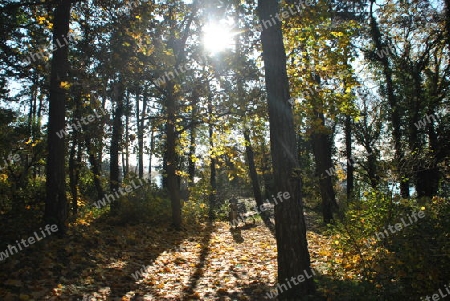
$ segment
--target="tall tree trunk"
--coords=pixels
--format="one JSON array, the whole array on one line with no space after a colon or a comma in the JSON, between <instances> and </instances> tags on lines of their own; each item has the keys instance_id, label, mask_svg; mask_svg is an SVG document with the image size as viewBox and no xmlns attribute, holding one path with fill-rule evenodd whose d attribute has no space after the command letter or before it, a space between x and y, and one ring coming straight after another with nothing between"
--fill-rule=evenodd
<instances>
[{"instance_id":1,"label":"tall tree trunk","mask_svg":"<svg viewBox=\"0 0 450 301\"><path fill-rule=\"evenodd\" d=\"M182 225L181 206L179 179L177 174L178 160L178 156L176 151L177 141L176 118L177 120L179 93L175 86L174 80L169 80L166 84L166 106L167 112L166 135L166 161L163 160L163 165L166 164L167 184L171 201L173 226L176 230L180 230ZM173 14L175 5L173 2L169 6L169 22L170 32L167 45L172 49L176 59L174 69L175 71L186 58L185 50L186 42L188 38L191 25L193 21L193 17L196 13L198 2L194 0L192 14L187 19L184 30L180 37L176 32L179 26ZM164 178L163 183L164 186Z\"/></svg>"},{"instance_id":2,"label":"tall tree trunk","mask_svg":"<svg viewBox=\"0 0 450 301\"><path fill-rule=\"evenodd\" d=\"M162 176L162 188L164 189L168 189L169 185L168 184L168 177L167 173L168 161L167 152L166 150L163 155L162 161L162 168L164 172L164 173ZM164 145L164 146L167 151L167 140L167 138ZM167 134L167 123L165 126L165 131Z\"/></svg>"},{"instance_id":3,"label":"tall tree trunk","mask_svg":"<svg viewBox=\"0 0 450 301\"><path fill-rule=\"evenodd\" d=\"M124 151L125 157L125 164L122 165L123 172L123 176L124 180L127 177L130 170L129 159L130 156L129 151L129 142L130 138L129 131L129 120L130 100L130 93L127 89L126 99L125 120L125 144L124 142L125 149L125 153ZM122 161L124 161L123 158Z\"/></svg>"},{"instance_id":4,"label":"tall tree trunk","mask_svg":"<svg viewBox=\"0 0 450 301\"><path fill-rule=\"evenodd\" d=\"M72 197L72 211L73 215L76 215L78 211L78 205L77 201L78 197L78 191L77 189L79 177L79 163L82 159L76 156L79 152L81 146L81 142L80 133L77 128L75 128L72 135L73 139L69 155L69 181L70 189ZM76 87L74 93L75 95L74 99L75 105L74 118L73 123L76 123L76 120L81 120L81 103L82 91L80 86ZM76 151L78 147L78 152Z\"/></svg>"},{"instance_id":5,"label":"tall tree trunk","mask_svg":"<svg viewBox=\"0 0 450 301\"><path fill-rule=\"evenodd\" d=\"M249 169L249 174L252 184L254 197L256 202L259 207L263 204L263 200L261 190L259 183L256 167L254 159L254 152L251 144L250 135L250 131L247 129L244 130L245 147L246 153Z\"/></svg>"},{"instance_id":6,"label":"tall tree trunk","mask_svg":"<svg viewBox=\"0 0 450 301\"><path fill-rule=\"evenodd\" d=\"M42 137L41 129L40 125L41 125L42 114L43 98L44 97L41 93L41 95L39 95L39 104L37 109L36 122L36 131L34 135L34 137ZM35 165L35 177L40 177L41 175L41 165Z\"/></svg>"},{"instance_id":7,"label":"tall tree trunk","mask_svg":"<svg viewBox=\"0 0 450 301\"><path fill-rule=\"evenodd\" d=\"M72 214L77 216L78 212L78 187L80 175L80 168L82 160L82 145L80 140L79 142L78 137L73 139L73 143L71 147L69 161L69 167L70 187L72 198Z\"/></svg>"},{"instance_id":8,"label":"tall tree trunk","mask_svg":"<svg viewBox=\"0 0 450 301\"><path fill-rule=\"evenodd\" d=\"M250 137L250 132L248 129L244 129L245 149L246 150L247 162L249 169L249 174L251 181L253 190L253 194L258 208L262 208L263 203L263 199L261 189L258 178L254 157L254 153L251 142ZM275 231L273 223L270 218L267 211L260 211L261 217L268 228L273 232Z\"/></svg>"},{"instance_id":9,"label":"tall tree trunk","mask_svg":"<svg viewBox=\"0 0 450 301\"><path fill-rule=\"evenodd\" d=\"M437 165L438 159L438 145L439 141L436 133L435 126L433 122L429 122L427 125L428 134L429 150L429 156L421 160L421 164L417 173L416 186L417 194L418 198L426 197L427 198L431 198L436 195L439 189L439 185L442 175ZM427 113L428 117L429 116L435 113L430 109Z\"/></svg>"},{"instance_id":10,"label":"tall tree trunk","mask_svg":"<svg viewBox=\"0 0 450 301\"><path fill-rule=\"evenodd\" d=\"M113 118L113 127L111 140L110 155L110 188L111 192L115 190L116 191L118 190L120 183L119 160L120 140L121 142L123 130L122 118L124 111L123 101L124 93L124 87L120 78L116 84L115 82L113 96L116 106ZM111 211L117 212L119 208L119 203L116 201L111 203Z\"/></svg>"},{"instance_id":11,"label":"tall tree trunk","mask_svg":"<svg viewBox=\"0 0 450 301\"><path fill-rule=\"evenodd\" d=\"M346 150L347 164L346 179L347 185L346 190L347 198L347 202L351 201L352 199L354 187L354 164L352 154L352 127L351 116L347 115L346 117L345 124L345 142Z\"/></svg>"},{"instance_id":12,"label":"tall tree trunk","mask_svg":"<svg viewBox=\"0 0 450 301\"><path fill-rule=\"evenodd\" d=\"M333 186L333 172L330 173L330 168L334 169L332 158L332 144L330 134L325 133L324 114L316 111L315 115L320 121L320 128L315 130L311 137L314 156L315 158L317 171L320 176L319 182L320 192L322 200L322 211L324 223L330 223L333 218L333 214L338 208L335 198L335 194Z\"/></svg>"},{"instance_id":13,"label":"tall tree trunk","mask_svg":"<svg viewBox=\"0 0 450 301\"><path fill-rule=\"evenodd\" d=\"M153 125L151 125L150 142L149 162L149 172L148 170L149 175L149 179L148 183L151 184L152 176L152 157L154 150L154 129Z\"/></svg>"},{"instance_id":14,"label":"tall tree trunk","mask_svg":"<svg viewBox=\"0 0 450 301\"><path fill-rule=\"evenodd\" d=\"M49 104L48 141L47 175L46 180L46 201L44 218L46 222L56 224L58 228L58 233L61 237L66 231L66 222L68 215L68 208L65 184L65 153L66 153L64 137L60 138L55 134L65 128L65 120L66 90L62 84L68 80L68 71L69 67L68 56L68 46L63 47L59 47L53 52L53 56L51 64L51 70ZM53 30L53 44L56 45L66 38L69 31L69 26L71 5L71 1L59 1L54 11Z\"/></svg>"},{"instance_id":15,"label":"tall tree trunk","mask_svg":"<svg viewBox=\"0 0 450 301\"><path fill-rule=\"evenodd\" d=\"M271 166L270 161L270 154L266 153L266 148L264 143L261 144L262 150L262 156L263 158L262 169L264 184L264 195L266 199L270 199L270 196L274 193L275 193L273 186L273 175Z\"/></svg>"},{"instance_id":16,"label":"tall tree trunk","mask_svg":"<svg viewBox=\"0 0 450 301\"><path fill-rule=\"evenodd\" d=\"M138 142L139 164L139 178L142 179L144 174L144 135L145 115L147 107L147 95L146 90L143 94L143 101L142 116L139 121L139 119L137 119L138 131ZM139 98L137 98L137 107L139 106L138 101ZM137 110L137 111L139 115L139 110Z\"/></svg>"},{"instance_id":17,"label":"tall tree trunk","mask_svg":"<svg viewBox=\"0 0 450 301\"><path fill-rule=\"evenodd\" d=\"M268 97L271 148L276 192L289 193L290 198L277 204L275 208L275 218L278 255L278 280L280 284L291 278L307 273L312 276L306 234L306 230L301 193L301 180L299 176L295 131L291 106L287 100L290 99L288 79L286 69L286 58L280 22L276 22L273 26L263 29L261 35L265 73L266 90ZM278 296L278 300L300 300L304 296L315 291L315 286L312 277L284 291ZM271 20L279 11L278 0L258 0L258 9L261 26L265 26L264 21Z\"/></svg>"},{"instance_id":18,"label":"tall tree trunk","mask_svg":"<svg viewBox=\"0 0 450 301\"><path fill-rule=\"evenodd\" d=\"M96 155L97 162L99 162L98 166L99 174L101 174L103 168L102 164L103 160L103 150L105 146L106 145L102 142L105 136L105 132L104 127L100 127L100 129L98 132L98 139L99 139L98 143L98 147L96 147L97 154ZM107 100L106 93L105 94L102 100L101 107L106 113L106 98ZM110 118L108 114L105 114L103 121L108 124L110 123Z\"/></svg>"},{"instance_id":19,"label":"tall tree trunk","mask_svg":"<svg viewBox=\"0 0 450 301\"><path fill-rule=\"evenodd\" d=\"M101 181L101 174L100 165L95 155L96 153L91 143L91 138L87 136L86 135L85 142L85 143L88 155L89 162L91 166L91 170L93 174L93 177L94 185L96 189L97 193L97 197L99 200L103 198L104 194L104 192Z\"/></svg>"},{"instance_id":20,"label":"tall tree trunk","mask_svg":"<svg viewBox=\"0 0 450 301\"><path fill-rule=\"evenodd\" d=\"M445 0L445 21L446 29L447 45L450 52L450 0Z\"/></svg>"},{"instance_id":21,"label":"tall tree trunk","mask_svg":"<svg viewBox=\"0 0 450 301\"><path fill-rule=\"evenodd\" d=\"M422 182L417 181L416 187L419 198L422 196L431 197L437 194L441 180L443 175L439 169L437 164L441 161L440 158L442 154L439 150L439 141L434 122L428 122L427 125L428 137L429 153L431 157L425 159L429 162L424 162L425 166L421 172L426 174L420 177L425 180ZM430 88L432 92L430 94L430 99L438 99L439 81L439 77L434 77ZM448 34L450 34L450 0L446 0L447 23L448 29ZM436 109L434 104L430 106L427 112L427 116L433 115Z\"/></svg>"},{"instance_id":22,"label":"tall tree trunk","mask_svg":"<svg viewBox=\"0 0 450 301\"><path fill-rule=\"evenodd\" d=\"M209 81L208 83L208 112L209 120L208 124L209 140L210 151L211 155L210 162L210 182L211 190L209 196L209 218L214 220L214 212L217 192L217 188L216 165L216 160L214 154L214 143L213 138L214 128L212 118L213 110L212 99L212 95L210 90Z\"/></svg>"},{"instance_id":23,"label":"tall tree trunk","mask_svg":"<svg viewBox=\"0 0 450 301\"><path fill-rule=\"evenodd\" d=\"M190 130L190 138L189 151L188 166L189 182L188 186L192 188L194 184L195 172L196 168L194 159L196 148L196 137L197 129L195 125L193 125ZM195 122L198 110L197 101L197 96L198 98L197 92L195 87L194 90L194 94L192 100L191 122Z\"/></svg>"},{"instance_id":24,"label":"tall tree trunk","mask_svg":"<svg viewBox=\"0 0 450 301\"><path fill-rule=\"evenodd\" d=\"M196 147L195 143L196 135L196 128L197 127L193 126L190 131L190 137L189 152L188 165L189 183L189 187L192 187L194 184L195 172L196 168L194 159Z\"/></svg>"},{"instance_id":25,"label":"tall tree trunk","mask_svg":"<svg viewBox=\"0 0 450 301\"><path fill-rule=\"evenodd\" d=\"M176 119L177 105L174 93L174 83L170 81L167 86L167 121L166 126L167 148L166 152L167 160L167 188L168 188L171 201L172 215L172 221L173 225L176 230L181 230L182 219L181 218L181 208L180 191L178 177L176 173L178 164L176 149L177 136L175 124L176 124Z\"/></svg>"},{"instance_id":26,"label":"tall tree trunk","mask_svg":"<svg viewBox=\"0 0 450 301\"><path fill-rule=\"evenodd\" d=\"M367 173L369 178L370 184L373 189L377 189L378 185L380 181L380 178L378 174L377 167L377 155L378 151L376 151L369 145L368 144L365 148L369 155L368 154L368 158Z\"/></svg>"}]
</instances>

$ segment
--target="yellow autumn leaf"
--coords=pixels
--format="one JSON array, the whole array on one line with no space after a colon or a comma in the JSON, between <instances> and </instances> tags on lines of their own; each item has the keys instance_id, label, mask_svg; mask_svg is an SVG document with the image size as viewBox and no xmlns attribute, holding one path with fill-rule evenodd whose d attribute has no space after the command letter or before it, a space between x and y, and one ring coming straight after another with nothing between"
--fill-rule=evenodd
<instances>
[{"instance_id":1,"label":"yellow autumn leaf","mask_svg":"<svg viewBox=\"0 0 450 301\"><path fill-rule=\"evenodd\" d=\"M336 37L339 37L345 35L341 32L331 32L332 35Z\"/></svg>"},{"instance_id":2,"label":"yellow autumn leaf","mask_svg":"<svg viewBox=\"0 0 450 301\"><path fill-rule=\"evenodd\" d=\"M60 83L60 87L64 89L69 89L70 87L70 83L67 81L63 81Z\"/></svg>"},{"instance_id":3,"label":"yellow autumn leaf","mask_svg":"<svg viewBox=\"0 0 450 301\"><path fill-rule=\"evenodd\" d=\"M45 22L46 18L42 16L39 16L36 18L38 22L38 24L43 24Z\"/></svg>"}]
</instances>

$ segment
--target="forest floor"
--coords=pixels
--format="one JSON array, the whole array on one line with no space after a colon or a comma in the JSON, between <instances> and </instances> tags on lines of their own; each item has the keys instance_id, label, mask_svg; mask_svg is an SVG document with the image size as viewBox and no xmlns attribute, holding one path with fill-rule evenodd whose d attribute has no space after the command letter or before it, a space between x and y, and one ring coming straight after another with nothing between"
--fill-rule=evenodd
<instances>
[{"instance_id":1,"label":"forest floor","mask_svg":"<svg viewBox=\"0 0 450 301\"><path fill-rule=\"evenodd\" d=\"M255 225L241 226L234 230L225 222L218 222L186 225L183 232L170 231L168 225L152 226L145 224L123 226L113 225L107 218L101 217L96 219L88 215L70 226L67 238L45 239L1 262L0 282L4 284L0 289L0 299L5 301L20 300L270 300L267 294L276 285L277 253L275 238L260 219ZM352 273L337 275L327 275L331 258L342 256L334 250L332 238L323 235L319 215L311 211L306 211L308 230L308 240L312 266L320 280L317 300L358 300L343 286L345 281L353 277Z\"/></svg>"}]
</instances>

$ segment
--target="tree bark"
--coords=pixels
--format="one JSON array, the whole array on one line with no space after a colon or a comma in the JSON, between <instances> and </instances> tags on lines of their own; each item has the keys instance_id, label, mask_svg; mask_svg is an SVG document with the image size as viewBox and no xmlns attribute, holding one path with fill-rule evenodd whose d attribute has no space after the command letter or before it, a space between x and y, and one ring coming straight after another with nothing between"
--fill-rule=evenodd
<instances>
[{"instance_id":1,"label":"tree bark","mask_svg":"<svg viewBox=\"0 0 450 301\"><path fill-rule=\"evenodd\" d=\"M250 136L250 132L248 129L244 129L245 149L246 150L247 162L249 170L249 174L251 181L253 190L253 194L258 208L263 208L262 205L264 204L260 185L256 168L254 157L254 152L251 143ZM275 231L274 223L270 220L270 216L266 210L262 211L261 209L260 214L262 219L265 224L274 235Z\"/></svg>"},{"instance_id":2,"label":"tree bark","mask_svg":"<svg viewBox=\"0 0 450 301\"><path fill-rule=\"evenodd\" d=\"M65 155L66 151L65 146L65 137L60 138L55 134L65 128L65 120L66 90L62 83L68 81L68 71L69 67L68 56L68 45L64 47L59 47L53 52L53 56L51 64L51 70L49 104L48 141L47 175L46 180L46 193L47 197L45 207L44 220L49 223L56 224L58 228L58 235L63 236L66 231L66 222L68 215L68 208L65 184ZM59 1L54 12L54 18L53 43L57 45L61 43L62 39L67 37L69 30L69 26L71 5L71 1Z\"/></svg>"},{"instance_id":3,"label":"tree bark","mask_svg":"<svg viewBox=\"0 0 450 301\"><path fill-rule=\"evenodd\" d=\"M77 200L78 196L78 192L77 188L79 180L79 169L81 161L80 153L81 149L81 142L80 133L78 129L74 129L72 137L72 143L69 155L69 181L70 189L72 197L72 214L77 216L78 209L78 205ZM81 120L81 99L82 95L81 87L77 87L74 92L75 94L74 100L75 104L74 118L73 123L77 120Z\"/></svg>"},{"instance_id":4,"label":"tree bark","mask_svg":"<svg viewBox=\"0 0 450 301\"><path fill-rule=\"evenodd\" d=\"M270 199L271 194L275 193L274 192L273 183L273 176L270 159L270 154L266 153L266 148L264 143L262 143L262 156L263 158L262 169L264 184L264 194L266 199Z\"/></svg>"},{"instance_id":5,"label":"tree bark","mask_svg":"<svg viewBox=\"0 0 450 301\"><path fill-rule=\"evenodd\" d=\"M346 177L347 185L346 190L347 198L347 202L351 201L353 195L354 185L354 163L356 163L352 161L352 127L351 116L347 115L346 117L345 124L345 144L346 148L347 166Z\"/></svg>"},{"instance_id":6,"label":"tree bark","mask_svg":"<svg viewBox=\"0 0 450 301\"><path fill-rule=\"evenodd\" d=\"M151 184L152 176L152 157L154 150L154 129L153 125L151 125L150 142L149 160L149 167L148 171L149 175L149 179L148 183Z\"/></svg>"},{"instance_id":7,"label":"tree bark","mask_svg":"<svg viewBox=\"0 0 450 301\"><path fill-rule=\"evenodd\" d=\"M145 117L147 106L147 93L145 90L143 96L143 101L142 116L141 118L137 120L138 128L138 141L139 161L139 178L142 179L144 174L144 133ZM139 111L138 109L138 113L139 115Z\"/></svg>"},{"instance_id":8,"label":"tree bark","mask_svg":"<svg viewBox=\"0 0 450 301\"><path fill-rule=\"evenodd\" d=\"M312 146L316 164L317 171L320 176L319 183L320 192L322 200L322 211L324 223L330 223L333 219L333 213L337 210L338 206L336 202L334 189L333 186L334 166L332 160L332 144L330 134L323 132L326 130L324 122L324 114L316 111L315 116L320 119L321 123L319 128L311 135Z\"/></svg>"},{"instance_id":9,"label":"tree bark","mask_svg":"<svg viewBox=\"0 0 450 301\"><path fill-rule=\"evenodd\" d=\"M111 140L110 155L110 188L111 192L118 190L120 184L119 159L120 142L122 138L123 129L122 118L124 111L123 101L124 93L124 88L123 84L119 78L119 81L115 84L114 89L113 98L115 98L116 106L113 119L113 127ZM111 203L111 211L117 212L119 208L119 205L117 201Z\"/></svg>"},{"instance_id":10,"label":"tree bark","mask_svg":"<svg viewBox=\"0 0 450 301\"><path fill-rule=\"evenodd\" d=\"M130 93L127 89L126 99L125 126L125 142L124 144L125 148L125 152L122 153L122 162L126 164L122 164L122 168L123 176L124 179L127 178L128 174L130 170L129 159L130 156L129 151L129 143L130 139L129 130L129 118L130 98Z\"/></svg>"},{"instance_id":11,"label":"tree bark","mask_svg":"<svg viewBox=\"0 0 450 301\"><path fill-rule=\"evenodd\" d=\"M208 112L209 120L208 124L209 142L211 156L210 161L210 184L211 190L209 196L209 217L211 220L214 219L214 211L217 192L216 164L216 160L214 156L214 148L213 135L214 129L212 120L211 120L213 112L212 107L212 95L209 86L210 83L208 81Z\"/></svg>"},{"instance_id":12,"label":"tree bark","mask_svg":"<svg viewBox=\"0 0 450 301\"><path fill-rule=\"evenodd\" d=\"M85 141L85 143L88 155L89 162L91 166L91 170L93 174L93 178L95 189L96 187L98 201L102 199L104 195L104 192L101 181L101 174L100 165L95 155L96 153L92 146L91 141L91 137L86 136Z\"/></svg>"},{"instance_id":13,"label":"tree bark","mask_svg":"<svg viewBox=\"0 0 450 301\"><path fill-rule=\"evenodd\" d=\"M195 161L193 159L194 155L195 157L196 145L197 128L194 124L190 130L190 138L189 151L188 166L189 182L188 186L193 188L195 175L196 167ZM196 91L194 88L194 93L192 101L191 122L195 122L198 110L197 102L197 98L198 96Z\"/></svg>"},{"instance_id":14,"label":"tree bark","mask_svg":"<svg viewBox=\"0 0 450 301\"><path fill-rule=\"evenodd\" d=\"M181 210L180 191L178 177L176 173L178 164L176 149L177 138L176 127L175 128L176 120L177 105L174 93L174 83L170 80L167 85L167 121L166 126L167 148L166 152L167 160L167 186L171 200L172 216L172 224L176 230L181 230L182 219L181 216Z\"/></svg>"},{"instance_id":15,"label":"tree bark","mask_svg":"<svg viewBox=\"0 0 450 301\"><path fill-rule=\"evenodd\" d=\"M262 44L266 87L268 98L271 149L275 182L275 191L284 193L288 191L290 198L276 204L275 211L276 234L278 253L278 281L280 285L288 279L307 273L312 276L306 234L306 230L301 193L301 181L299 175L295 132L291 105L289 103L289 87L286 69L286 57L281 28L281 24L277 22L269 27L265 28L264 21L271 20L279 11L278 0L258 0L258 11L262 29L261 38ZM278 300L299 300L304 296L315 291L315 286L312 277L284 291L278 296Z\"/></svg>"}]
</instances>

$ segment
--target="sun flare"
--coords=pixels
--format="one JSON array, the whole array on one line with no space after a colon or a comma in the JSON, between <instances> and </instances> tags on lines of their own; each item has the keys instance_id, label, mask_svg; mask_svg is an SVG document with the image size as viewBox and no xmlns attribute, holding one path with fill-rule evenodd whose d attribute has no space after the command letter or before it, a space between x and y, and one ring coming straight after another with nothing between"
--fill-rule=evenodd
<instances>
[{"instance_id":1,"label":"sun flare","mask_svg":"<svg viewBox=\"0 0 450 301\"><path fill-rule=\"evenodd\" d=\"M232 48L235 43L235 39L236 33L232 29L232 25L228 24L224 22L217 23L210 23L205 26L203 32L203 44L205 49L212 54L213 54Z\"/></svg>"}]
</instances>

